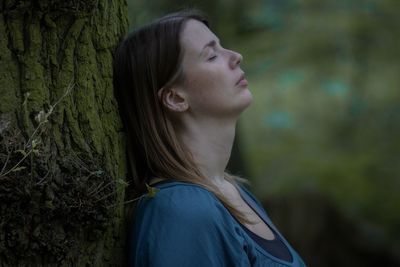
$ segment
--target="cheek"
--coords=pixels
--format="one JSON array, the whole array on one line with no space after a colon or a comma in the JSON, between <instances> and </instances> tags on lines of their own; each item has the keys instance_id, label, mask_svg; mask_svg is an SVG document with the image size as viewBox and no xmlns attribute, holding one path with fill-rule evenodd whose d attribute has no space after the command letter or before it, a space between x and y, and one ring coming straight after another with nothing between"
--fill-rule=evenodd
<instances>
[{"instance_id":1,"label":"cheek","mask_svg":"<svg viewBox=\"0 0 400 267\"><path fill-rule=\"evenodd\" d=\"M192 106L192 108L194 104L195 106L199 103L205 102L208 94L209 88L204 81L204 80L199 77L194 78L188 79L186 86L186 89L188 93L189 99L189 101Z\"/></svg>"},{"instance_id":2,"label":"cheek","mask_svg":"<svg viewBox=\"0 0 400 267\"><path fill-rule=\"evenodd\" d=\"M210 75L198 75L188 80L187 87L188 92L191 100L192 105L196 103L202 106L207 106L218 100L221 96L222 91L218 83L218 79L216 79Z\"/></svg>"},{"instance_id":3,"label":"cheek","mask_svg":"<svg viewBox=\"0 0 400 267\"><path fill-rule=\"evenodd\" d=\"M190 89L192 94L201 96L203 94L215 94L219 92L222 84L223 78L223 74L217 69L199 69L194 71L187 76L187 81L186 85L189 91Z\"/></svg>"}]
</instances>

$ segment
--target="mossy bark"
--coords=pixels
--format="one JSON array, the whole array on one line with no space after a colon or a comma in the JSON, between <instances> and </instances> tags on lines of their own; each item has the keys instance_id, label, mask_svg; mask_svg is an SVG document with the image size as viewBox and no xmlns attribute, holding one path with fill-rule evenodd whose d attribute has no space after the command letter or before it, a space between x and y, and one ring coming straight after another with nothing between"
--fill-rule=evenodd
<instances>
[{"instance_id":1,"label":"mossy bark","mask_svg":"<svg viewBox=\"0 0 400 267\"><path fill-rule=\"evenodd\" d=\"M123 133L112 86L112 54L116 44L127 30L127 6L124 0L108 1L104 0L48 1L22 1L3 0L0 5L0 228L0 266L122 266L123 228L123 208L126 168Z\"/></svg>"}]
</instances>

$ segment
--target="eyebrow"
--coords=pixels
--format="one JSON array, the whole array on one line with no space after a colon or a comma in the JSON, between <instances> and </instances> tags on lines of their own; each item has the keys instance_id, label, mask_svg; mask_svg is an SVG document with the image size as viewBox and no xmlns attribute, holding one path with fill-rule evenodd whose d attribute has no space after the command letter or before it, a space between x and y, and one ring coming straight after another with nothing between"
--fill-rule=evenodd
<instances>
[{"instance_id":1,"label":"eyebrow","mask_svg":"<svg viewBox=\"0 0 400 267\"><path fill-rule=\"evenodd\" d=\"M218 38L216 42L216 40L212 40L205 45L199 55L199 57L201 57L204 51L207 47L215 47L218 41L219 44L219 40Z\"/></svg>"}]
</instances>

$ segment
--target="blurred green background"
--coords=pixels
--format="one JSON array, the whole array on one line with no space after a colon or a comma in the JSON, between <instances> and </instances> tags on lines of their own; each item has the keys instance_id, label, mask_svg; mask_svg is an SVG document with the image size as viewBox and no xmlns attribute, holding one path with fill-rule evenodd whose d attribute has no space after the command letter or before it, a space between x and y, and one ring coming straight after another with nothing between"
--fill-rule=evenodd
<instances>
[{"instance_id":1,"label":"blurred green background","mask_svg":"<svg viewBox=\"0 0 400 267\"><path fill-rule=\"evenodd\" d=\"M310 266L400 266L400 155L400 63L400 0L214 0L194 1L128 0L130 27L135 28L167 13L189 7L196 7L208 14L213 31L220 37L223 46L241 53L244 58L241 66L246 73L254 99L253 104L242 116L239 122L237 140L229 167L232 172L248 178L252 184L251 188L263 202L271 216Z\"/></svg>"}]
</instances>

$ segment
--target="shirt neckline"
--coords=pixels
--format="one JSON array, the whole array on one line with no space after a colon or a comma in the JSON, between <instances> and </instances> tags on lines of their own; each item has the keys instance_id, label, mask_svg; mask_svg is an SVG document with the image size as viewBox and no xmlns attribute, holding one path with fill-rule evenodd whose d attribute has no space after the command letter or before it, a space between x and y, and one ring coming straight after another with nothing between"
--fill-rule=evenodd
<instances>
[{"instance_id":1,"label":"shirt neckline","mask_svg":"<svg viewBox=\"0 0 400 267\"><path fill-rule=\"evenodd\" d=\"M281 240L289 251L292 261L283 260L273 255L266 251L256 242L252 238L252 240L260 252L266 256L273 259L278 262L282 264L293 266L295 260L294 254L292 249L288 243L283 237L272 223L266 216L265 214L260 211L260 209L255 202L246 191L242 186L236 183L239 193L242 198L249 206L261 219L267 225L273 230L276 240L277 234ZM174 184L182 184L186 185L195 186L203 189L210 193L219 201L214 194L205 188L200 185L194 183L181 181L171 180L162 180L150 185L151 187L155 187L161 189ZM234 219L240 228L240 224L234 216L228 211ZM252 237L246 233L250 238Z\"/></svg>"}]
</instances>

